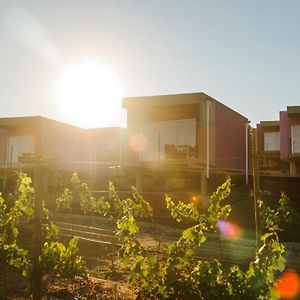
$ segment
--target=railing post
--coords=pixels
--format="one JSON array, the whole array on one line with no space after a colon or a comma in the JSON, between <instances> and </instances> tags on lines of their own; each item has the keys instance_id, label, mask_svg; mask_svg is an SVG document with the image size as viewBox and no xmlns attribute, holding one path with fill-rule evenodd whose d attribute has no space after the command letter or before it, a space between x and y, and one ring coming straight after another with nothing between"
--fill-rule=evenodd
<instances>
[{"instance_id":1,"label":"railing post","mask_svg":"<svg viewBox=\"0 0 300 300\"><path fill-rule=\"evenodd\" d=\"M256 129L252 129L252 163L253 183L253 200L254 212L255 226L256 246L257 250L258 248L259 237L258 228L258 220L257 205L257 201L260 196L260 184L259 169L258 152L257 137L257 133Z\"/></svg>"},{"instance_id":2,"label":"railing post","mask_svg":"<svg viewBox=\"0 0 300 300\"><path fill-rule=\"evenodd\" d=\"M42 230L43 208L42 199L41 178L42 174L41 169L41 160L37 159L34 165L34 188L35 192L34 205L34 253L33 267L32 280L32 286L33 300L42 300L42 276L39 264L39 257L42 251Z\"/></svg>"}]
</instances>

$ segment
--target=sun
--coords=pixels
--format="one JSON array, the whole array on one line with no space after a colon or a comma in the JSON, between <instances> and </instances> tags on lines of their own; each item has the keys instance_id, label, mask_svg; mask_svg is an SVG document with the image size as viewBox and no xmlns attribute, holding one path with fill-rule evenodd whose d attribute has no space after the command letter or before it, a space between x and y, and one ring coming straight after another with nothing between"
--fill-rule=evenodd
<instances>
[{"instance_id":1,"label":"sun","mask_svg":"<svg viewBox=\"0 0 300 300\"><path fill-rule=\"evenodd\" d=\"M60 110L66 120L67 121L81 127L86 128L116 126L123 126L124 122L124 117L122 109L122 101L120 85L114 73L108 66L96 61L86 61L84 62L75 64L67 68L63 71L58 83L58 98Z\"/></svg>"}]
</instances>

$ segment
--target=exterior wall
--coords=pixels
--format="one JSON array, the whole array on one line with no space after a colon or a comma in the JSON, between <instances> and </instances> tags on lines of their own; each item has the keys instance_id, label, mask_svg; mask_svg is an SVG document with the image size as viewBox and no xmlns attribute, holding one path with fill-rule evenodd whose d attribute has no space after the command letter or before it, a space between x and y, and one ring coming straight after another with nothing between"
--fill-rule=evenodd
<instances>
[{"instance_id":1,"label":"exterior wall","mask_svg":"<svg viewBox=\"0 0 300 300\"><path fill-rule=\"evenodd\" d=\"M260 152L264 150L264 134L266 131L266 127L264 127L259 124L257 124L257 143L258 151Z\"/></svg>"},{"instance_id":2,"label":"exterior wall","mask_svg":"<svg viewBox=\"0 0 300 300\"><path fill-rule=\"evenodd\" d=\"M280 130L279 124L275 126L272 125L268 126L264 126L260 124L257 124L257 136L258 150L259 152L263 152L264 150L264 141L265 143L264 137L265 133L272 132L279 132Z\"/></svg>"},{"instance_id":3,"label":"exterior wall","mask_svg":"<svg viewBox=\"0 0 300 300\"><path fill-rule=\"evenodd\" d=\"M10 137L33 136L34 138L34 155L50 159L71 160L81 160L86 159L85 140L84 130L82 129L48 119L39 117L22 117L20 118L14 118L0 119L0 158L5 164L6 160L6 154L7 144Z\"/></svg>"},{"instance_id":4,"label":"exterior wall","mask_svg":"<svg viewBox=\"0 0 300 300\"><path fill-rule=\"evenodd\" d=\"M246 162L245 164L246 154L246 129L245 125L248 119L246 118L227 107L216 101L216 115L215 120L216 132L215 136L216 154L216 167L228 169L232 169L245 170Z\"/></svg>"},{"instance_id":5,"label":"exterior wall","mask_svg":"<svg viewBox=\"0 0 300 300\"><path fill-rule=\"evenodd\" d=\"M196 148L198 158L202 153L197 146L201 142L202 143L203 136L199 129L200 121L201 123L203 119L199 118L199 112L201 111L200 104L193 103L185 105L181 104L165 105L137 105L137 106L128 108L128 140L129 146L133 137L140 134L143 124L150 123L179 120L186 119L196 119ZM138 153L131 153L131 159L138 160ZM183 94L181 101L185 96ZM142 98L140 101L143 102ZM157 98L164 97L162 96Z\"/></svg>"},{"instance_id":6,"label":"exterior wall","mask_svg":"<svg viewBox=\"0 0 300 300\"><path fill-rule=\"evenodd\" d=\"M70 126L66 124L45 119L42 125L43 131L42 135L43 151L43 157L51 159L58 159L64 161L83 161L87 160L87 145L84 130L76 127Z\"/></svg>"},{"instance_id":7,"label":"exterior wall","mask_svg":"<svg viewBox=\"0 0 300 300\"><path fill-rule=\"evenodd\" d=\"M0 129L0 165L4 165L6 162L7 140L7 133L4 129Z\"/></svg>"},{"instance_id":8,"label":"exterior wall","mask_svg":"<svg viewBox=\"0 0 300 300\"><path fill-rule=\"evenodd\" d=\"M128 188L134 182L127 183L128 175L120 172L125 168L109 168L100 164L92 164L88 162L118 161L118 166L121 159L124 128L105 128L89 130L79 128L60 122L40 117L21 117L19 118L0 118L0 164L7 164L6 153L8 137L20 137L33 136L34 142L34 157L46 159L43 165L43 186L45 193L45 201L51 203L57 196L58 187L64 182L68 181L72 172L77 171L84 180L89 182L90 186L94 188L96 183L102 189L107 188L109 179L122 177L124 184L124 188ZM7 174L12 174L14 169L19 166L15 163L11 163L8 168L3 171L4 178L0 184L6 189L9 184L7 184ZM16 147L20 147L19 143L16 143ZM34 176L32 172L28 175ZM54 159L54 164L50 163Z\"/></svg>"},{"instance_id":9,"label":"exterior wall","mask_svg":"<svg viewBox=\"0 0 300 300\"><path fill-rule=\"evenodd\" d=\"M112 127L110 128L104 128L86 129L85 132L87 138L87 142L89 161L99 163L90 165L90 178L89 182L92 187L99 190L107 189L109 181L113 181L117 188L126 189L130 186L134 185L134 180L130 181L130 177L126 172L126 167L121 167L126 159L126 143L125 145L126 131L124 128Z\"/></svg>"},{"instance_id":10,"label":"exterior wall","mask_svg":"<svg viewBox=\"0 0 300 300\"><path fill-rule=\"evenodd\" d=\"M181 119L196 119L196 124L197 130L196 134L197 162L206 165L207 152L207 100L210 101L209 118L209 147L210 155L209 159L211 165L220 168L245 170L246 147L245 126L247 119L204 93L196 93L194 94L172 95L135 98L129 98L129 104L125 102L125 106L128 112L128 126L129 134L135 134L139 133L141 125L148 122L162 121Z\"/></svg>"},{"instance_id":11,"label":"exterior wall","mask_svg":"<svg viewBox=\"0 0 300 300\"><path fill-rule=\"evenodd\" d=\"M129 108L128 111L128 128L130 131L134 131L138 132L141 123L145 123L152 122L167 121L179 119L183 119L198 118L198 111L199 105L197 104L184 105L173 105L171 106L167 105L139 107Z\"/></svg>"},{"instance_id":12,"label":"exterior wall","mask_svg":"<svg viewBox=\"0 0 300 300\"><path fill-rule=\"evenodd\" d=\"M285 160L289 159L289 158L291 151L291 126L296 124L300 124L300 116L290 117L287 112L288 111L281 111L280 114L280 159Z\"/></svg>"},{"instance_id":13,"label":"exterior wall","mask_svg":"<svg viewBox=\"0 0 300 300\"><path fill-rule=\"evenodd\" d=\"M136 176L135 184L140 192L144 189L149 190L158 189L162 191L177 191L198 190L205 200L215 182L224 182L224 174L218 174L218 169L239 170L245 170L246 149L246 130L245 123L249 120L223 105L211 97L203 93L188 94L127 98L123 99L123 107L127 109L127 122L129 145L135 136L147 145L147 138L152 142L144 156L138 151L131 151L129 158L130 165ZM196 120L196 155L187 155L177 156L180 146L179 139L184 141L189 150L194 151L194 142L191 138L192 134L186 135L184 139L179 138L180 127L179 123L173 122L166 125L167 121L188 120L192 119ZM209 141L209 161L210 169L207 168L207 141ZM164 153L155 154L155 148L163 152L163 144L165 148ZM167 149L174 150L175 155L169 155ZM207 115L209 106L209 121ZM189 127L189 134L193 127ZM175 129L177 135L173 134Z\"/></svg>"},{"instance_id":14,"label":"exterior wall","mask_svg":"<svg viewBox=\"0 0 300 300\"><path fill-rule=\"evenodd\" d=\"M257 138L258 142L259 164L260 172L268 174L279 175L285 175L289 174L289 167L288 163L281 160L280 157L280 151L278 150L266 151L264 147L265 145L265 133L280 132L280 126L279 121L263 121L259 124L257 124Z\"/></svg>"},{"instance_id":15,"label":"exterior wall","mask_svg":"<svg viewBox=\"0 0 300 300\"><path fill-rule=\"evenodd\" d=\"M27 145L26 149L31 149L31 151L34 151L33 156L41 148L37 144L37 137L38 133L37 131L35 122L30 121L27 126L16 124L17 125L9 124L9 126L4 126L0 125L0 132L1 130L0 137L0 149L1 153L0 155L1 159L1 163L8 164L8 160L12 158L8 157L12 154L8 150L10 138L15 139L23 136L32 137L31 146ZM18 158L15 154L21 151L22 147L18 149L15 149L16 153L14 153L13 158L12 164L18 163ZM20 147L20 145L17 146Z\"/></svg>"},{"instance_id":16,"label":"exterior wall","mask_svg":"<svg viewBox=\"0 0 300 300\"><path fill-rule=\"evenodd\" d=\"M86 130L87 138L87 143L89 150L89 157L91 161L106 162L121 162L124 158L124 151L125 153L124 147L125 129L121 128L99 128L95 129L90 129Z\"/></svg>"}]
</instances>

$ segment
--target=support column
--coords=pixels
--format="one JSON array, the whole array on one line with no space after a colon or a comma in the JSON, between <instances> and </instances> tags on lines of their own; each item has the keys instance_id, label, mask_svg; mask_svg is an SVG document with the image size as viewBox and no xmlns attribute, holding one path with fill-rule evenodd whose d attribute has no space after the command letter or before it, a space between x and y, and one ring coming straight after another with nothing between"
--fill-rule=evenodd
<instances>
[{"instance_id":1,"label":"support column","mask_svg":"<svg viewBox=\"0 0 300 300\"><path fill-rule=\"evenodd\" d=\"M5 171L3 171L3 175L1 176L3 176L2 185L2 195L5 195L5 193L7 186L7 172Z\"/></svg>"},{"instance_id":2,"label":"support column","mask_svg":"<svg viewBox=\"0 0 300 300\"><path fill-rule=\"evenodd\" d=\"M206 100L206 178L209 178L210 174L210 108L211 102L210 100Z\"/></svg>"},{"instance_id":3,"label":"support column","mask_svg":"<svg viewBox=\"0 0 300 300\"><path fill-rule=\"evenodd\" d=\"M290 175L292 176L296 176L296 164L295 160L290 160Z\"/></svg>"},{"instance_id":4,"label":"support column","mask_svg":"<svg viewBox=\"0 0 300 300\"><path fill-rule=\"evenodd\" d=\"M42 274L40 270L39 263L39 256L41 255L42 249L43 232L42 231L43 207L43 203L42 180L42 169L41 165L40 158L38 158L35 163L34 170L34 188L35 192L34 205L34 231L33 235L34 249L33 268L32 275L32 288L33 300L42 300Z\"/></svg>"},{"instance_id":5,"label":"support column","mask_svg":"<svg viewBox=\"0 0 300 300\"><path fill-rule=\"evenodd\" d=\"M142 192L143 190L143 178L142 173L140 169L137 169L136 172L135 186L138 192Z\"/></svg>"},{"instance_id":6,"label":"support column","mask_svg":"<svg viewBox=\"0 0 300 300\"><path fill-rule=\"evenodd\" d=\"M256 249L260 248L259 247L259 219L259 215L257 211L257 202L260 197L261 193L260 186L260 181L259 170L260 170L258 153L257 134L257 129L253 129L252 132L252 164L253 184L253 196L254 216L255 227L256 243Z\"/></svg>"},{"instance_id":7,"label":"support column","mask_svg":"<svg viewBox=\"0 0 300 300\"><path fill-rule=\"evenodd\" d=\"M202 200L201 203L204 209L205 208L207 207L209 198L208 193L208 179L206 175L206 170L202 170L204 171L201 171L201 185L200 189L201 197Z\"/></svg>"},{"instance_id":8,"label":"support column","mask_svg":"<svg viewBox=\"0 0 300 300\"><path fill-rule=\"evenodd\" d=\"M248 141L249 137L249 131L250 121L247 120L245 123L245 182L247 186L249 183L249 145Z\"/></svg>"}]
</instances>

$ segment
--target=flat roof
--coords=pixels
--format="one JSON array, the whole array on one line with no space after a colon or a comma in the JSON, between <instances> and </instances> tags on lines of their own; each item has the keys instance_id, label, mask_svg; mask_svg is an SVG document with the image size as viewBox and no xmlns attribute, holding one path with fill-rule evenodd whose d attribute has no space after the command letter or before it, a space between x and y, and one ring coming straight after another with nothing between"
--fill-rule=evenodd
<instances>
[{"instance_id":1,"label":"flat roof","mask_svg":"<svg viewBox=\"0 0 300 300\"><path fill-rule=\"evenodd\" d=\"M195 92L193 93L172 94L162 95L147 96L129 97L124 97L122 105L126 109L134 107L139 108L164 105L181 105L198 104L204 101L209 100L213 102L217 103L239 115L247 120L247 118L231 108L219 101L203 92Z\"/></svg>"},{"instance_id":2,"label":"flat roof","mask_svg":"<svg viewBox=\"0 0 300 300\"><path fill-rule=\"evenodd\" d=\"M123 106L124 108L128 108L134 106L146 106L168 105L191 104L196 104L200 103L204 99L215 101L215 99L214 99L208 95L202 92L199 92L195 93L173 94L162 95L146 96L131 97L127 97L123 98Z\"/></svg>"},{"instance_id":3,"label":"flat roof","mask_svg":"<svg viewBox=\"0 0 300 300\"><path fill-rule=\"evenodd\" d=\"M273 127L280 126L280 122L279 120L275 120L273 121L262 121L258 124L261 126L266 127Z\"/></svg>"},{"instance_id":4,"label":"flat roof","mask_svg":"<svg viewBox=\"0 0 300 300\"><path fill-rule=\"evenodd\" d=\"M287 106L287 112L289 115L300 114L300 106Z\"/></svg>"},{"instance_id":5,"label":"flat roof","mask_svg":"<svg viewBox=\"0 0 300 300\"><path fill-rule=\"evenodd\" d=\"M0 116L0 127L11 127L27 125L31 126L35 126L42 123L43 122L47 122L57 124L74 128L81 129L81 128L70 124L59 121L44 117L40 116L24 116L20 117L7 117L1 118Z\"/></svg>"}]
</instances>

